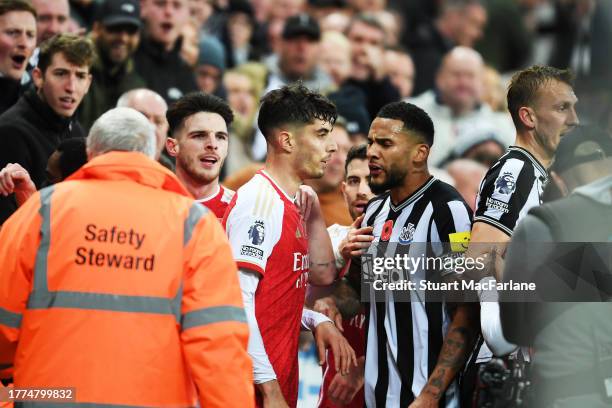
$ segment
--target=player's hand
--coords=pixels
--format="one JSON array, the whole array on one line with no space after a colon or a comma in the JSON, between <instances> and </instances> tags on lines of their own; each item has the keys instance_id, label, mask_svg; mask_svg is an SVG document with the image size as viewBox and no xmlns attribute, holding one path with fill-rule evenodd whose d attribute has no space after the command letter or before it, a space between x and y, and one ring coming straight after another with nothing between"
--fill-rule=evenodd
<instances>
[{"instance_id":1,"label":"player's hand","mask_svg":"<svg viewBox=\"0 0 612 408\"><path fill-rule=\"evenodd\" d=\"M36 187L32 181L28 172L20 165L16 163L10 163L0 171L0 194L7 196L13 193L15 193L16 202L20 205L24 203L27 199L36 192Z\"/></svg>"},{"instance_id":2,"label":"player's hand","mask_svg":"<svg viewBox=\"0 0 612 408\"><path fill-rule=\"evenodd\" d=\"M301 185L298 190L296 194L296 205L300 211L300 213L305 221L308 222L312 214L320 215L320 206L317 194L310 186L305 185Z\"/></svg>"},{"instance_id":3,"label":"player's hand","mask_svg":"<svg viewBox=\"0 0 612 408\"><path fill-rule=\"evenodd\" d=\"M353 399L357 393L364 385L364 379L365 357L360 357L358 360L358 367L350 367L349 374L343 377L340 373L336 373L329 387L329 395L332 402L337 405L348 405Z\"/></svg>"},{"instance_id":4,"label":"player's hand","mask_svg":"<svg viewBox=\"0 0 612 408\"><path fill-rule=\"evenodd\" d=\"M422 392L409 406L409 408L438 408L439 404L439 400L435 398L432 394L426 392Z\"/></svg>"},{"instance_id":5,"label":"player's hand","mask_svg":"<svg viewBox=\"0 0 612 408\"><path fill-rule=\"evenodd\" d=\"M349 372L350 365L357 366L357 359L354 351L340 332L332 322L327 321L315 326L314 334L317 346L319 357L319 364L322 365L325 361L325 355L326 349L331 348L335 361L335 367L336 371L346 376Z\"/></svg>"},{"instance_id":6,"label":"player's hand","mask_svg":"<svg viewBox=\"0 0 612 408\"><path fill-rule=\"evenodd\" d=\"M323 314L333 321L338 329L343 332L342 321L342 316L333 298L328 296L320 299L316 300L313 306L313 310Z\"/></svg>"},{"instance_id":7,"label":"player's hand","mask_svg":"<svg viewBox=\"0 0 612 408\"><path fill-rule=\"evenodd\" d=\"M374 239L373 232L373 227L360 227L362 220L363 222L364 215L362 214L354 221L345 239L340 244L339 249L342 256L347 262L351 258L363 255Z\"/></svg>"}]
</instances>

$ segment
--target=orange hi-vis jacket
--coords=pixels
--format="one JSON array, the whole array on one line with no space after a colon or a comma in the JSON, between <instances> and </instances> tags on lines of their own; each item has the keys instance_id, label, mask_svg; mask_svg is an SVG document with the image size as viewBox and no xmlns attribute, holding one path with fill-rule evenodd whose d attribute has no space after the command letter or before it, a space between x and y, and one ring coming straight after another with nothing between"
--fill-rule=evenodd
<instances>
[{"instance_id":1,"label":"orange hi-vis jacket","mask_svg":"<svg viewBox=\"0 0 612 408\"><path fill-rule=\"evenodd\" d=\"M76 402L96 406L193 407L198 399L201 407L249 407L254 405L252 365L247 352L248 332L236 267L225 233L213 213L194 201L172 173L138 152L111 152L95 158L66 181L44 189L35 194L5 223L0 232L0 368L13 366L14 388L73 388Z\"/></svg>"}]
</instances>

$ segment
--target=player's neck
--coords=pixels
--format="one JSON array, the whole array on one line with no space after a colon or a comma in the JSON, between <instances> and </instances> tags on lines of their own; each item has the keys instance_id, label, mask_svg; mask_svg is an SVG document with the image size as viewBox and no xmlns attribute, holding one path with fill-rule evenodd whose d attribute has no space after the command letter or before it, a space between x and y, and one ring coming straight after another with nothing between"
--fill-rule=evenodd
<instances>
[{"instance_id":1,"label":"player's neck","mask_svg":"<svg viewBox=\"0 0 612 408\"><path fill-rule=\"evenodd\" d=\"M294 197L299 187L302 183L302 181L291 166L288 166L289 160L282 156L276 157L273 155L269 155L266 160L264 169L266 172L283 191L290 197Z\"/></svg>"},{"instance_id":2,"label":"player's neck","mask_svg":"<svg viewBox=\"0 0 612 408\"><path fill-rule=\"evenodd\" d=\"M427 168L420 171L409 173L405 178L403 185L396 188L390 190L391 199L393 204L397 204L404 200L424 185L431 176Z\"/></svg>"},{"instance_id":3,"label":"player's neck","mask_svg":"<svg viewBox=\"0 0 612 408\"><path fill-rule=\"evenodd\" d=\"M518 133L516 138L515 145L524 149L531 153L538 161L544 168L548 168L551 163L552 158L546 150L540 145L536 141L535 136L531 133Z\"/></svg>"}]
</instances>

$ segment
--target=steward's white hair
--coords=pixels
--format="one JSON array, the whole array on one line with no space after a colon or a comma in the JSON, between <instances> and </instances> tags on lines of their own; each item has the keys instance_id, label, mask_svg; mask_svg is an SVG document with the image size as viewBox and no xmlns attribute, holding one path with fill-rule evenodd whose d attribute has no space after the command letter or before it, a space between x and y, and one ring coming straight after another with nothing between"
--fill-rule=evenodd
<instances>
[{"instance_id":1,"label":"steward's white hair","mask_svg":"<svg viewBox=\"0 0 612 408\"><path fill-rule=\"evenodd\" d=\"M155 128L143 114L131 108L120 107L109 110L97 119L94 123L89 133L87 140L87 151L92 156L96 156L112 151L134 151L143 153L153 160L155 158L156 150L156 143Z\"/></svg>"}]
</instances>

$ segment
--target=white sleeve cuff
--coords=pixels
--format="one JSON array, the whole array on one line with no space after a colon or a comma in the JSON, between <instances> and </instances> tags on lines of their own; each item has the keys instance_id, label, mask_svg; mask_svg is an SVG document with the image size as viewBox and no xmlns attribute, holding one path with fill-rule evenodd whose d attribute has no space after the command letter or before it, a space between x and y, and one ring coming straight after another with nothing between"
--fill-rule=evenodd
<instances>
[{"instance_id":1,"label":"white sleeve cuff","mask_svg":"<svg viewBox=\"0 0 612 408\"><path fill-rule=\"evenodd\" d=\"M312 331L320 324L324 322L331 322L333 321L323 314L307 309L303 309L301 323L303 330L308 330Z\"/></svg>"}]
</instances>

